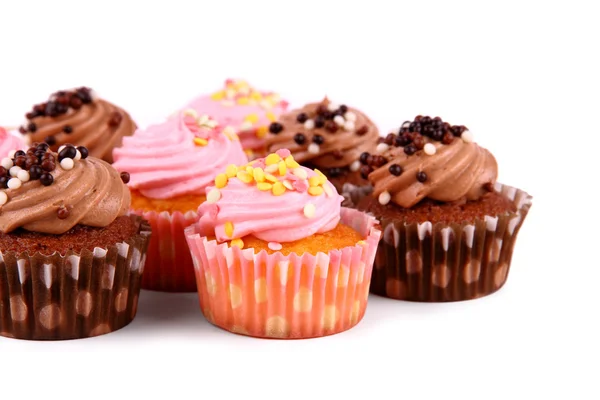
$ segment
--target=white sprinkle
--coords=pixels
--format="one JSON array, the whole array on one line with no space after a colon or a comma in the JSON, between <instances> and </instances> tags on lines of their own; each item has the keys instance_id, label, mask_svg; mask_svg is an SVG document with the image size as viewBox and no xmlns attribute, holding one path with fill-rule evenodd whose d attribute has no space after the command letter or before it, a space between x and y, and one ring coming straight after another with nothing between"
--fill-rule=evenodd
<instances>
[{"instance_id":1,"label":"white sprinkle","mask_svg":"<svg viewBox=\"0 0 600 400\"><path fill-rule=\"evenodd\" d=\"M376 152L380 154L385 152L385 151L389 150L389 145L385 143L379 143L376 148Z\"/></svg>"},{"instance_id":2,"label":"white sprinkle","mask_svg":"<svg viewBox=\"0 0 600 400\"><path fill-rule=\"evenodd\" d=\"M10 176L15 177L17 177L18 172L22 170L22 168L18 166L14 166L10 168L9 171Z\"/></svg>"},{"instance_id":3,"label":"white sprinkle","mask_svg":"<svg viewBox=\"0 0 600 400\"><path fill-rule=\"evenodd\" d=\"M244 121L240 126L240 130L243 131L251 130L253 128L253 124L252 123L248 121Z\"/></svg>"},{"instance_id":4,"label":"white sprinkle","mask_svg":"<svg viewBox=\"0 0 600 400\"><path fill-rule=\"evenodd\" d=\"M209 120L209 119L208 115L205 115L205 114L199 117L198 117L196 113L197 123L198 125L202 125L206 124Z\"/></svg>"},{"instance_id":5,"label":"white sprinkle","mask_svg":"<svg viewBox=\"0 0 600 400\"><path fill-rule=\"evenodd\" d=\"M2 167L3 167L8 170L12 167L13 167L13 163L11 158L5 157L7 158L3 158L0 163Z\"/></svg>"},{"instance_id":6,"label":"white sprinkle","mask_svg":"<svg viewBox=\"0 0 600 400\"><path fill-rule=\"evenodd\" d=\"M389 203L391 199L391 196L389 192L385 191L379 195L378 200L381 205L385 205Z\"/></svg>"},{"instance_id":7,"label":"white sprinkle","mask_svg":"<svg viewBox=\"0 0 600 400\"><path fill-rule=\"evenodd\" d=\"M315 124L314 121L315 120L309 119L304 122L304 128L308 130L310 130L314 129Z\"/></svg>"},{"instance_id":8,"label":"white sprinkle","mask_svg":"<svg viewBox=\"0 0 600 400\"><path fill-rule=\"evenodd\" d=\"M423 149L425 154L430 155L434 155L436 152L436 148L434 144L430 143L426 143Z\"/></svg>"},{"instance_id":9,"label":"white sprinkle","mask_svg":"<svg viewBox=\"0 0 600 400\"><path fill-rule=\"evenodd\" d=\"M21 187L22 183L18 178L12 178L8 181L7 185L9 189L17 189Z\"/></svg>"},{"instance_id":10,"label":"white sprinkle","mask_svg":"<svg viewBox=\"0 0 600 400\"><path fill-rule=\"evenodd\" d=\"M225 96L229 99L235 97L236 91L233 89L227 89L225 93Z\"/></svg>"},{"instance_id":11,"label":"white sprinkle","mask_svg":"<svg viewBox=\"0 0 600 400\"><path fill-rule=\"evenodd\" d=\"M355 160L350 166L350 170L353 172L355 172L359 170L361 166L361 164L359 160Z\"/></svg>"},{"instance_id":12,"label":"white sprinkle","mask_svg":"<svg viewBox=\"0 0 600 400\"><path fill-rule=\"evenodd\" d=\"M349 121L356 121L357 117L356 114L350 111L349 111L344 114L344 118Z\"/></svg>"},{"instance_id":13,"label":"white sprinkle","mask_svg":"<svg viewBox=\"0 0 600 400\"><path fill-rule=\"evenodd\" d=\"M334 193L330 185L329 184L325 184L322 186L324 191L327 196L327 197L331 197L335 194Z\"/></svg>"},{"instance_id":14,"label":"white sprinkle","mask_svg":"<svg viewBox=\"0 0 600 400\"><path fill-rule=\"evenodd\" d=\"M401 126L401 128L407 128L409 127L411 122L409 121L405 121Z\"/></svg>"},{"instance_id":15,"label":"white sprinkle","mask_svg":"<svg viewBox=\"0 0 600 400\"><path fill-rule=\"evenodd\" d=\"M314 217L316 212L316 208L314 204L310 203L307 203L304 207L303 212L305 216L305 217L310 219Z\"/></svg>"},{"instance_id":16,"label":"white sprinkle","mask_svg":"<svg viewBox=\"0 0 600 400\"><path fill-rule=\"evenodd\" d=\"M8 198L7 194L3 191L1 192L0 193L0 206L5 204L8 200Z\"/></svg>"},{"instance_id":17,"label":"white sprinkle","mask_svg":"<svg viewBox=\"0 0 600 400\"><path fill-rule=\"evenodd\" d=\"M209 120L205 125L209 128L214 129L218 125L217 121L213 120Z\"/></svg>"},{"instance_id":18,"label":"white sprinkle","mask_svg":"<svg viewBox=\"0 0 600 400\"><path fill-rule=\"evenodd\" d=\"M15 149L16 150L12 150L8 153L8 157L13 158L15 157L15 154L17 150Z\"/></svg>"},{"instance_id":19,"label":"white sprinkle","mask_svg":"<svg viewBox=\"0 0 600 400\"><path fill-rule=\"evenodd\" d=\"M59 153L67 146L65 145L61 145L58 150L58 154Z\"/></svg>"},{"instance_id":20,"label":"white sprinkle","mask_svg":"<svg viewBox=\"0 0 600 400\"><path fill-rule=\"evenodd\" d=\"M468 129L461 134L461 138L464 142L468 143L472 143L474 139L474 136Z\"/></svg>"},{"instance_id":21,"label":"white sprinkle","mask_svg":"<svg viewBox=\"0 0 600 400\"><path fill-rule=\"evenodd\" d=\"M337 111L335 110L339 109L339 105L336 103L330 102L327 107L329 111Z\"/></svg>"},{"instance_id":22,"label":"white sprinkle","mask_svg":"<svg viewBox=\"0 0 600 400\"><path fill-rule=\"evenodd\" d=\"M76 155L74 159L76 161L81 159L81 154L79 150L76 150Z\"/></svg>"},{"instance_id":23,"label":"white sprinkle","mask_svg":"<svg viewBox=\"0 0 600 400\"><path fill-rule=\"evenodd\" d=\"M212 188L207 194L207 202L210 203L216 203L221 197L221 193L219 189L217 188Z\"/></svg>"},{"instance_id":24,"label":"white sprinkle","mask_svg":"<svg viewBox=\"0 0 600 400\"><path fill-rule=\"evenodd\" d=\"M194 118L198 118L198 114L197 114L196 110L190 108L183 111L183 115L186 116L190 116Z\"/></svg>"},{"instance_id":25,"label":"white sprinkle","mask_svg":"<svg viewBox=\"0 0 600 400\"><path fill-rule=\"evenodd\" d=\"M65 158L59 162L62 169L67 170L71 170L74 166L74 160L70 158Z\"/></svg>"},{"instance_id":26,"label":"white sprinkle","mask_svg":"<svg viewBox=\"0 0 600 400\"><path fill-rule=\"evenodd\" d=\"M336 115L333 120L337 125L341 127L344 126L344 125L346 121L343 116L337 115Z\"/></svg>"},{"instance_id":27,"label":"white sprinkle","mask_svg":"<svg viewBox=\"0 0 600 400\"><path fill-rule=\"evenodd\" d=\"M287 180L283 180L282 183L286 189L290 190L294 190L293 186L291 182L291 181Z\"/></svg>"},{"instance_id":28,"label":"white sprinkle","mask_svg":"<svg viewBox=\"0 0 600 400\"><path fill-rule=\"evenodd\" d=\"M264 170L266 172L272 174L276 172L278 172L279 169L278 164L272 164L270 165L265 167Z\"/></svg>"},{"instance_id":29,"label":"white sprinkle","mask_svg":"<svg viewBox=\"0 0 600 400\"><path fill-rule=\"evenodd\" d=\"M235 134L235 130L232 126L228 125L223 129L223 133L226 135L231 135Z\"/></svg>"},{"instance_id":30,"label":"white sprinkle","mask_svg":"<svg viewBox=\"0 0 600 400\"><path fill-rule=\"evenodd\" d=\"M312 154L318 154L320 151L320 147L319 145L315 143L311 143L308 147L308 152Z\"/></svg>"},{"instance_id":31,"label":"white sprinkle","mask_svg":"<svg viewBox=\"0 0 600 400\"><path fill-rule=\"evenodd\" d=\"M307 179L308 176L306 170L300 167L296 168L295 167L292 171L293 174L301 179Z\"/></svg>"},{"instance_id":32,"label":"white sprinkle","mask_svg":"<svg viewBox=\"0 0 600 400\"><path fill-rule=\"evenodd\" d=\"M353 121L349 120L347 121L346 121L344 125L344 129L348 131L354 131L355 129L355 125Z\"/></svg>"},{"instance_id":33,"label":"white sprinkle","mask_svg":"<svg viewBox=\"0 0 600 400\"><path fill-rule=\"evenodd\" d=\"M26 182L30 180L30 176L28 171L24 170L22 170L18 172L16 177L21 181L24 182Z\"/></svg>"},{"instance_id":34,"label":"white sprinkle","mask_svg":"<svg viewBox=\"0 0 600 400\"><path fill-rule=\"evenodd\" d=\"M268 244L268 248L274 251L278 251L282 249L282 245L280 243L274 242L269 242Z\"/></svg>"}]
</instances>

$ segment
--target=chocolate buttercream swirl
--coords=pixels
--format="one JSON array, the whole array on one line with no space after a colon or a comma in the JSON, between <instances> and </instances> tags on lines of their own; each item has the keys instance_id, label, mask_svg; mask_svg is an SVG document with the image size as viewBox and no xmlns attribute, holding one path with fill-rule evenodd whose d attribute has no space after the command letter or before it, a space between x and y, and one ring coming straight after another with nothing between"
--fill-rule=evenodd
<instances>
[{"instance_id":1,"label":"chocolate buttercream swirl","mask_svg":"<svg viewBox=\"0 0 600 400\"><path fill-rule=\"evenodd\" d=\"M347 167L357 160L361 153L371 151L375 148L379 132L375 124L363 113L356 109L342 105L338 106L333 104L327 98L319 103L309 103L302 108L293 110L282 115L277 123L270 125L270 133L267 138L267 144L269 152L274 152L280 149L289 149L297 161L301 163L309 163L315 167L323 169L338 167Z\"/></svg>"},{"instance_id":2,"label":"chocolate buttercream swirl","mask_svg":"<svg viewBox=\"0 0 600 400\"><path fill-rule=\"evenodd\" d=\"M89 157L74 162L72 169L66 170L59 166L52 172L53 183L46 187L38 180L25 181L18 189L2 189L7 196L7 202L0 207L0 231L7 233L19 228L35 232L51 234L62 234L78 224L94 227L106 227L118 217L127 213L130 205L130 193L117 171L108 163L99 159Z\"/></svg>"},{"instance_id":3,"label":"chocolate buttercream swirl","mask_svg":"<svg viewBox=\"0 0 600 400\"><path fill-rule=\"evenodd\" d=\"M30 142L45 142L49 144L51 149L55 151L62 145L69 143L87 147L91 156L102 159L110 163L113 162L112 149L121 146L123 136L129 136L135 131L136 125L127 112L113 104L101 99L94 98L90 89L86 88L79 88L72 91L60 91L53 94L47 102L36 105L30 112L26 114L27 122L20 130L23 134L30 136Z\"/></svg>"}]
</instances>

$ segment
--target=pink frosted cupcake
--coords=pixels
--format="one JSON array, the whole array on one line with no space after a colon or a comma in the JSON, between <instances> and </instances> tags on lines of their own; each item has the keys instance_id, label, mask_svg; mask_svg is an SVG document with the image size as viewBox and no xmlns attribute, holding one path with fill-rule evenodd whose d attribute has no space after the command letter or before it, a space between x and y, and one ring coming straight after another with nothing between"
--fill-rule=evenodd
<instances>
[{"instance_id":1,"label":"pink frosted cupcake","mask_svg":"<svg viewBox=\"0 0 600 400\"><path fill-rule=\"evenodd\" d=\"M278 94L271 92L260 91L252 87L244 80L227 79L223 88L211 94L199 96L190 102L185 108L195 109L199 114L204 113L212 116L224 128L238 134L243 148L245 149L250 159L263 155L266 150L265 138L268 133L270 124L278 119L281 114L286 111L288 103L280 99Z\"/></svg>"},{"instance_id":2,"label":"pink frosted cupcake","mask_svg":"<svg viewBox=\"0 0 600 400\"><path fill-rule=\"evenodd\" d=\"M11 151L16 150L22 150L26 148L24 141L16 136L9 133L2 127L0 127L0 158L3 158L9 156Z\"/></svg>"},{"instance_id":3,"label":"pink frosted cupcake","mask_svg":"<svg viewBox=\"0 0 600 400\"><path fill-rule=\"evenodd\" d=\"M200 220L185 231L194 262L201 309L206 318L215 325L232 332L258 337L293 339L317 337L339 333L356 325L362 318L366 309L371 273L380 232L375 227L376 219L358 211L341 207L342 197L322 173L299 165L287 150L283 149L245 165L231 166L215 180L216 186L208 188L208 200L199 207Z\"/></svg>"},{"instance_id":4,"label":"pink frosted cupcake","mask_svg":"<svg viewBox=\"0 0 600 400\"><path fill-rule=\"evenodd\" d=\"M127 171L128 184L132 194L131 208L134 213L142 216L151 223L153 234L150 244L142 288L152 290L182 292L196 291L196 286L192 261L184 237L184 228L197 220L197 207L206 200L206 188L213 183L215 176L229 164L246 163L247 158L236 135L223 132L215 121L204 115L199 117L194 110L187 110L166 121L135 132L133 136L125 137L122 147L114 150L114 167L120 171Z\"/></svg>"}]
</instances>

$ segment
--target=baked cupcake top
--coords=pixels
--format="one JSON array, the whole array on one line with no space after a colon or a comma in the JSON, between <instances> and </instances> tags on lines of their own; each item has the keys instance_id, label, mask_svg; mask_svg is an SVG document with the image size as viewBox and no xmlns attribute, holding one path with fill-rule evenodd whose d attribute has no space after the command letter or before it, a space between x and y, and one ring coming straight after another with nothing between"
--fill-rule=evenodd
<instances>
[{"instance_id":1,"label":"baked cupcake top","mask_svg":"<svg viewBox=\"0 0 600 400\"><path fill-rule=\"evenodd\" d=\"M391 201L404 208L410 208L425 198L441 202L461 202L480 199L483 195L494 190L494 184L497 178L497 163L494 157L489 151L473 142L473 134L463 125L451 125L438 117L418 116L413 121L405 121L397 132L388 134L377 146L376 151L372 154L366 152L360 155L361 173L369 179L374 188L373 195L378 197L379 202L384 205Z\"/></svg>"},{"instance_id":2,"label":"baked cupcake top","mask_svg":"<svg viewBox=\"0 0 600 400\"><path fill-rule=\"evenodd\" d=\"M193 109L180 112L177 116L159 124L152 125L145 129L138 129L133 136L124 138L123 146L114 150L114 166L117 170L130 172L129 187L138 191L145 197L157 199L167 199L187 194L205 195L206 187L213 183L214 177L230 163L244 164L248 161L237 136L231 129L223 129L215 120L205 115L199 116Z\"/></svg>"},{"instance_id":3,"label":"baked cupcake top","mask_svg":"<svg viewBox=\"0 0 600 400\"><path fill-rule=\"evenodd\" d=\"M25 115L27 122L18 129L23 134L29 136L31 142L46 142L52 151L56 151L61 146L67 143L88 147L91 156L112 162L112 149L121 145L122 137L130 135L134 132L136 126L127 112L113 104L94 96L91 89L83 87L72 90L58 91L51 95L48 101L34 106L32 110Z\"/></svg>"},{"instance_id":4,"label":"baked cupcake top","mask_svg":"<svg viewBox=\"0 0 600 400\"><path fill-rule=\"evenodd\" d=\"M9 133L2 127L0 127L0 157L6 157L11 151L15 150L19 150L24 149L25 145L24 141L16 136Z\"/></svg>"},{"instance_id":5,"label":"baked cupcake top","mask_svg":"<svg viewBox=\"0 0 600 400\"><path fill-rule=\"evenodd\" d=\"M214 186L209 189L206 202L199 206L198 212L201 216L198 223L198 232L203 236L214 236L220 242L238 239L248 235L252 235L267 242L290 242L308 237L316 233L326 232L335 228L340 220L341 202L343 198L321 172L300 166L287 149L282 149L263 158L255 160L246 165L229 165L224 173L217 175Z\"/></svg>"},{"instance_id":6,"label":"baked cupcake top","mask_svg":"<svg viewBox=\"0 0 600 400\"><path fill-rule=\"evenodd\" d=\"M275 151L284 148L289 149L299 163L309 163L321 169L331 172L330 176L335 176L335 168L351 167L355 172L360 167L359 163L355 163L361 153L371 151L376 147L375 141L380 136L377 127L365 114L356 109L347 106L334 103L326 98L320 102L308 104L301 108L290 111L282 115L277 122L272 123L269 128L270 133L267 139L268 151Z\"/></svg>"},{"instance_id":7,"label":"baked cupcake top","mask_svg":"<svg viewBox=\"0 0 600 400\"><path fill-rule=\"evenodd\" d=\"M261 91L251 86L244 80L227 79L222 88L210 94L199 96L186 105L185 109L193 109L199 114L209 114L224 128L231 127L239 136L244 149L259 149L264 147L269 124L277 119L281 113L287 109L288 103L282 100L279 95L273 92Z\"/></svg>"},{"instance_id":8,"label":"baked cupcake top","mask_svg":"<svg viewBox=\"0 0 600 400\"><path fill-rule=\"evenodd\" d=\"M26 151L19 150L13 156L1 159L0 176L0 232L7 233L19 228L33 232L53 234L63 234L78 224L94 227L106 227L118 217L127 213L130 203L130 193L123 181L127 179L127 174L120 174L109 164L102 160L88 156L89 152L86 147L67 145L61 147L58 153L51 152L46 143L34 145Z\"/></svg>"}]
</instances>

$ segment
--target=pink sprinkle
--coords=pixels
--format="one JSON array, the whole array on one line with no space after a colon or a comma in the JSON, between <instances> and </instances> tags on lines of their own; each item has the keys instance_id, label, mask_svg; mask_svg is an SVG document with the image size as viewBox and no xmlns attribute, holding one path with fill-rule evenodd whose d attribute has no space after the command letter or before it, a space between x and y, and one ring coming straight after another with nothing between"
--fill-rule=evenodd
<instances>
[{"instance_id":1,"label":"pink sprinkle","mask_svg":"<svg viewBox=\"0 0 600 400\"><path fill-rule=\"evenodd\" d=\"M287 101L283 100L280 102L280 106L286 110L289 105L289 103Z\"/></svg>"},{"instance_id":2,"label":"pink sprinkle","mask_svg":"<svg viewBox=\"0 0 600 400\"><path fill-rule=\"evenodd\" d=\"M253 164L252 165L253 168L259 168L263 169L267 166L266 165L263 158L259 159Z\"/></svg>"},{"instance_id":3,"label":"pink sprinkle","mask_svg":"<svg viewBox=\"0 0 600 400\"><path fill-rule=\"evenodd\" d=\"M269 249L270 249L274 251L278 251L282 249L282 245L280 243L274 242L269 242L268 245Z\"/></svg>"},{"instance_id":4,"label":"pink sprinkle","mask_svg":"<svg viewBox=\"0 0 600 400\"><path fill-rule=\"evenodd\" d=\"M292 185L295 190L301 193L302 193L306 192L309 186L307 181L305 180L300 180L300 179L293 182Z\"/></svg>"},{"instance_id":5,"label":"pink sprinkle","mask_svg":"<svg viewBox=\"0 0 600 400\"><path fill-rule=\"evenodd\" d=\"M289 156L290 156L291 152L287 149L280 149L276 151L276 155L277 153L281 158L285 158Z\"/></svg>"},{"instance_id":6,"label":"pink sprinkle","mask_svg":"<svg viewBox=\"0 0 600 400\"><path fill-rule=\"evenodd\" d=\"M225 85L233 84L234 83L234 79L228 79L225 81Z\"/></svg>"}]
</instances>

